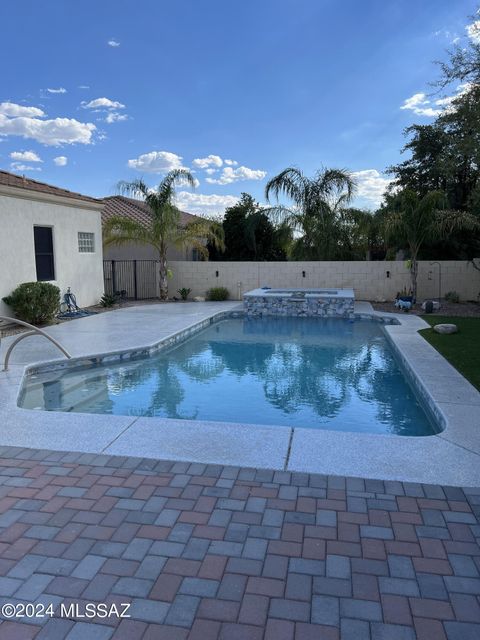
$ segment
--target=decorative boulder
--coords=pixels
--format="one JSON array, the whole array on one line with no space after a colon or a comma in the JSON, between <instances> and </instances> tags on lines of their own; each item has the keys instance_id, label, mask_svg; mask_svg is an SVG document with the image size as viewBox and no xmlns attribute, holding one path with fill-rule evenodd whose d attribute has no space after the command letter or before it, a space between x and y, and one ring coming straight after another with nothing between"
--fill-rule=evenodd
<instances>
[{"instance_id":1,"label":"decorative boulder","mask_svg":"<svg viewBox=\"0 0 480 640\"><path fill-rule=\"evenodd\" d=\"M458 329L457 325L453 324L438 324L434 326L433 325L433 330L438 333L441 334L450 334L457 333Z\"/></svg>"},{"instance_id":2,"label":"decorative boulder","mask_svg":"<svg viewBox=\"0 0 480 640\"><path fill-rule=\"evenodd\" d=\"M422 303L422 309L428 313L427 309L427 305L428 307L432 304L432 310L435 311L439 310L441 307L440 302L432 300L427 300Z\"/></svg>"},{"instance_id":3,"label":"decorative boulder","mask_svg":"<svg viewBox=\"0 0 480 640\"><path fill-rule=\"evenodd\" d=\"M205 302L205 297L199 296L197 296L193 298L193 301L196 302Z\"/></svg>"}]
</instances>

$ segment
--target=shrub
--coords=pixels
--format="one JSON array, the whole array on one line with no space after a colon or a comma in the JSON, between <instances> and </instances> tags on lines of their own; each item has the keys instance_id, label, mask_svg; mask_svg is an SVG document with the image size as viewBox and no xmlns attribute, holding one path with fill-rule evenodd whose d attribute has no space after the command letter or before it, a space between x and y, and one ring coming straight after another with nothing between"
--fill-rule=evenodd
<instances>
[{"instance_id":1,"label":"shrub","mask_svg":"<svg viewBox=\"0 0 480 640\"><path fill-rule=\"evenodd\" d=\"M112 294L104 293L101 298L100 301L100 305L105 308L111 307L117 303L117 298L116 296Z\"/></svg>"},{"instance_id":2,"label":"shrub","mask_svg":"<svg viewBox=\"0 0 480 640\"><path fill-rule=\"evenodd\" d=\"M214 287L209 289L206 296L207 300L212 301L223 301L228 300L229 296L229 292L227 288L223 287Z\"/></svg>"},{"instance_id":3,"label":"shrub","mask_svg":"<svg viewBox=\"0 0 480 640\"><path fill-rule=\"evenodd\" d=\"M191 290L192 289L183 287L184 288L179 289L178 292L183 300L186 301L188 297L191 292Z\"/></svg>"},{"instance_id":4,"label":"shrub","mask_svg":"<svg viewBox=\"0 0 480 640\"><path fill-rule=\"evenodd\" d=\"M446 293L444 297L447 302L455 303L459 303L460 299L460 298L459 294L455 291L450 291Z\"/></svg>"},{"instance_id":5,"label":"shrub","mask_svg":"<svg viewBox=\"0 0 480 640\"><path fill-rule=\"evenodd\" d=\"M127 300L127 290L122 290L120 291L116 291L112 294L106 293L103 294L99 302L100 305L105 308L114 306L116 304L121 304Z\"/></svg>"},{"instance_id":6,"label":"shrub","mask_svg":"<svg viewBox=\"0 0 480 640\"><path fill-rule=\"evenodd\" d=\"M19 285L10 295L3 298L3 301L13 309L16 317L26 322L33 324L43 324L53 320L59 310L60 302L60 289L56 286L47 282L27 282Z\"/></svg>"}]
</instances>

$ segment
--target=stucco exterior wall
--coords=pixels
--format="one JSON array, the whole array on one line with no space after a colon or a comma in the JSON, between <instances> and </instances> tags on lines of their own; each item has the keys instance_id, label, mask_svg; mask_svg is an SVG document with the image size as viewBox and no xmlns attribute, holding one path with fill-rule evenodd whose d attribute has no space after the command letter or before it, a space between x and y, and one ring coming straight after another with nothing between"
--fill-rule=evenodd
<instances>
[{"instance_id":1,"label":"stucco exterior wall","mask_svg":"<svg viewBox=\"0 0 480 640\"><path fill-rule=\"evenodd\" d=\"M65 203L60 198L57 204L52 197L48 201L25 195L20 197L0 194L0 315L11 315L11 311L1 300L19 284L37 280L34 245L34 225L53 227L53 236L55 271L56 280L51 282L60 288L62 296L69 285L76 296L78 304L83 307L97 303L103 292L103 267L101 219L100 210L78 206ZM95 253L80 253L78 249L78 232L89 232L95 235Z\"/></svg>"},{"instance_id":2,"label":"stucco exterior wall","mask_svg":"<svg viewBox=\"0 0 480 640\"><path fill-rule=\"evenodd\" d=\"M405 287L410 288L410 274L405 261L307 262L191 262L173 261L168 264L173 272L173 277L169 282L169 290L171 295L181 287L188 287L192 289L192 296L203 296L208 289L215 286L224 286L229 288L231 299L240 299L243 292L264 286L276 287L353 288L357 299L370 300L382 299L391 300L395 298L396 293ZM442 295L453 290L458 292L462 300L477 300L480 292L480 272L466 261L441 261ZM418 300L438 297L439 285L439 266L422 260L419 264L418 289Z\"/></svg>"},{"instance_id":3,"label":"stucco exterior wall","mask_svg":"<svg viewBox=\"0 0 480 640\"><path fill-rule=\"evenodd\" d=\"M149 245L144 245L136 243L127 243L129 244L115 246L113 245L104 247L104 260L158 260L158 253L155 248ZM181 250L174 247L169 247L167 251L167 257L169 261L179 261L190 260L192 256L192 249L187 249Z\"/></svg>"}]
</instances>

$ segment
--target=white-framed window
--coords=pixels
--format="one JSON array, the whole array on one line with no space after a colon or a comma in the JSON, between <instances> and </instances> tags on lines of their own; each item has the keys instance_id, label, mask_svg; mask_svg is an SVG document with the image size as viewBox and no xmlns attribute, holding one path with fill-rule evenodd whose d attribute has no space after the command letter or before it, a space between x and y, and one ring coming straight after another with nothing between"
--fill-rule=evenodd
<instances>
[{"instance_id":1,"label":"white-framed window","mask_svg":"<svg viewBox=\"0 0 480 640\"><path fill-rule=\"evenodd\" d=\"M91 253L95 252L95 242L94 237L95 239L94 233L88 232L78 232L78 249L80 253Z\"/></svg>"}]
</instances>

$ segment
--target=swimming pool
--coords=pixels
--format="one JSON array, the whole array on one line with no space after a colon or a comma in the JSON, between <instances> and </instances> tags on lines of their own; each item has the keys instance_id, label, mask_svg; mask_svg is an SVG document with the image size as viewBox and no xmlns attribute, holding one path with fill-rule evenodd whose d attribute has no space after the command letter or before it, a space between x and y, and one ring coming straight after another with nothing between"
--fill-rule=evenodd
<instances>
[{"instance_id":1,"label":"swimming pool","mask_svg":"<svg viewBox=\"0 0 480 640\"><path fill-rule=\"evenodd\" d=\"M259 318L238 317L216 322L177 345L160 351L153 356L106 364L39 373L26 378L19 401L20 406L28 409L136 416L155 416L187 420L202 420L417 436L430 435L438 431L431 422L403 374L392 352L381 323L365 320L279 317Z\"/></svg>"}]
</instances>

